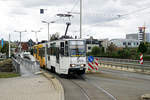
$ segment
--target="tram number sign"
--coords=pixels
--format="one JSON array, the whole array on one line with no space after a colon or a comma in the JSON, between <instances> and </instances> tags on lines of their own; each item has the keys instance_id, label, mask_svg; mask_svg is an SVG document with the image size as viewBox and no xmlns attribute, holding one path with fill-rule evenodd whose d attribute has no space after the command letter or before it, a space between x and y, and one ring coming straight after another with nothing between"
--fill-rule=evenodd
<instances>
[{"instance_id":1,"label":"tram number sign","mask_svg":"<svg viewBox=\"0 0 150 100\"><path fill-rule=\"evenodd\" d=\"M93 56L89 56L88 59L89 62L93 62L94 61L94 57Z\"/></svg>"}]
</instances>

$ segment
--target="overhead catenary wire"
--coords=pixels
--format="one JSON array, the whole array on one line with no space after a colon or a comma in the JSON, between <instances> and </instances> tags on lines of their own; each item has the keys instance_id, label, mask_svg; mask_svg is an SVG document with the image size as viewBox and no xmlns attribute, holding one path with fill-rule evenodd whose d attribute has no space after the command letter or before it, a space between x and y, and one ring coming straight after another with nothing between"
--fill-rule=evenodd
<instances>
[{"instance_id":1,"label":"overhead catenary wire","mask_svg":"<svg viewBox=\"0 0 150 100\"><path fill-rule=\"evenodd\" d=\"M73 11L78 4L79 2L79 0L76 0L76 1L72 8L70 12L74 12Z\"/></svg>"}]
</instances>

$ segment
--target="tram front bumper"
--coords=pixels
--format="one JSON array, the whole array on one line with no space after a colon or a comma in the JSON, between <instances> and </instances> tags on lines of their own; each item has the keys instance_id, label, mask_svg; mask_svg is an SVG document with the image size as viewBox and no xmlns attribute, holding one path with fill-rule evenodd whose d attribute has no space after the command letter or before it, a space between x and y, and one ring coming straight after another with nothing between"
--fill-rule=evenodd
<instances>
[{"instance_id":1,"label":"tram front bumper","mask_svg":"<svg viewBox=\"0 0 150 100\"><path fill-rule=\"evenodd\" d=\"M67 73L72 74L84 74L86 69L87 68L81 68L83 67L79 68L69 68L69 72Z\"/></svg>"}]
</instances>

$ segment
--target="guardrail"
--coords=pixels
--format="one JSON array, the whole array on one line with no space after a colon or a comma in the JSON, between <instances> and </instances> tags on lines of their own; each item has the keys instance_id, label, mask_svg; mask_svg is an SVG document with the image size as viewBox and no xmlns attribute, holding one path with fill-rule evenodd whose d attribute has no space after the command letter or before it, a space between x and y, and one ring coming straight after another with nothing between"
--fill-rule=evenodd
<instances>
[{"instance_id":1,"label":"guardrail","mask_svg":"<svg viewBox=\"0 0 150 100\"><path fill-rule=\"evenodd\" d=\"M134 63L127 62L123 62L111 61L105 61L100 58L97 58L100 60L98 60L101 67L108 67L121 70L125 70L139 72L143 72L150 73L150 65L144 64L143 65Z\"/></svg>"},{"instance_id":2,"label":"guardrail","mask_svg":"<svg viewBox=\"0 0 150 100\"><path fill-rule=\"evenodd\" d=\"M15 69L15 72L20 74L20 63L14 58L12 58L12 63Z\"/></svg>"},{"instance_id":3,"label":"guardrail","mask_svg":"<svg viewBox=\"0 0 150 100\"><path fill-rule=\"evenodd\" d=\"M15 60L13 57L14 61L18 61L16 62L20 65L19 68L22 66L28 71L29 71L34 74L34 73L39 72L40 68L40 66L39 62L35 61L31 61L27 59L22 58L17 56ZM18 65L15 65L16 63L14 65L16 66ZM21 70L20 69L20 71L21 71Z\"/></svg>"},{"instance_id":4,"label":"guardrail","mask_svg":"<svg viewBox=\"0 0 150 100\"><path fill-rule=\"evenodd\" d=\"M130 63L139 64L139 60L125 59L112 58L100 57L96 57L99 59L103 61L107 61L120 62L125 62ZM146 65L150 64L150 61L144 61L144 66L146 63Z\"/></svg>"}]
</instances>

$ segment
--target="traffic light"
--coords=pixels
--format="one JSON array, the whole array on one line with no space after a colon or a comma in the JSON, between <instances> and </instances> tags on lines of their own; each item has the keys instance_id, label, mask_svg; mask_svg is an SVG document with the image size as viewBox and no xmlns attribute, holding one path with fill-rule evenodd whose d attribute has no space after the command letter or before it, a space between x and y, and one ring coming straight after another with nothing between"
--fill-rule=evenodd
<instances>
[{"instance_id":1,"label":"traffic light","mask_svg":"<svg viewBox=\"0 0 150 100\"><path fill-rule=\"evenodd\" d=\"M40 9L40 14L44 14L44 9Z\"/></svg>"}]
</instances>

